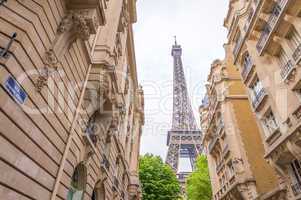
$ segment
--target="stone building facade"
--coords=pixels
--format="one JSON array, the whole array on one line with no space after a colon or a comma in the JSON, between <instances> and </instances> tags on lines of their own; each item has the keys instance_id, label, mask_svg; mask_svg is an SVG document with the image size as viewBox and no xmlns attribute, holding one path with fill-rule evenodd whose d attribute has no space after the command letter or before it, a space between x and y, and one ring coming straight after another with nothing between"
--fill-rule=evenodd
<instances>
[{"instance_id":1,"label":"stone building facade","mask_svg":"<svg viewBox=\"0 0 301 200\"><path fill-rule=\"evenodd\" d=\"M233 62L240 72L241 79L247 91L251 107L260 130L265 151L264 156L276 171L279 178L279 187L275 188L274 192L266 195L266 199L277 195L281 191L282 199L301 199L301 137L300 133L301 129L301 70L300 66L301 52L301 0L252 0L248 1L240 0L234 0L230 2L228 15L225 20L225 26L228 30L228 41L233 57Z\"/></svg>"},{"instance_id":2,"label":"stone building facade","mask_svg":"<svg viewBox=\"0 0 301 200\"><path fill-rule=\"evenodd\" d=\"M239 87L242 92L239 96L243 95L245 100L233 106L231 110L221 112L221 116L230 115L222 118L226 121L234 119L232 115L240 116L232 123L233 127L240 126L248 126L252 133L247 140L243 139L248 131L242 131L238 134L244 143L235 147L241 152L257 152L257 158L266 169L261 168L256 161L253 166L254 183L253 188L257 188L257 195L259 199L282 199L288 200L301 199L301 124L301 72L300 68L301 50L301 0L229 0L229 10L223 25L228 29L228 42L225 46L226 58L222 65L229 66L235 66L232 70L236 69L236 78L240 86L233 89L234 83L225 90L220 90L224 97L224 91L232 90L238 92ZM216 111L210 112L212 105L212 89L208 89L209 101L201 108L202 122L206 129L211 124L206 121L206 116L212 117ZM207 136L204 142L208 145L209 166L214 167L211 152L214 146L214 142L218 143L221 139L215 139ZM214 176L213 181L215 198L220 187L215 188L218 183L218 179L212 168L209 173ZM210 84L208 88L216 87L214 79L210 73L209 78ZM242 157L237 163L243 160L245 171L250 166L252 170L252 163L246 163ZM267 168L269 172L256 177L255 169L264 172ZM272 166L273 172L268 168L261 158L263 158ZM277 178L277 185L269 191L275 183L275 174ZM264 183L265 187L258 182L270 181L270 184ZM246 144L253 141L252 149ZM211 74L217 68L214 63ZM223 168L217 161L217 169ZM231 132L224 121L223 126ZM222 78L217 78L222 85ZM242 120L248 115L249 120ZM239 127L233 129L239 132ZM232 78L226 77L227 82ZM244 104L248 98L248 105ZM235 111L244 108L244 111ZM249 197L243 199L254 199ZM261 139L259 142L258 133ZM211 135L207 130L207 135Z\"/></svg>"},{"instance_id":3,"label":"stone building facade","mask_svg":"<svg viewBox=\"0 0 301 200\"><path fill-rule=\"evenodd\" d=\"M265 160L263 156L264 152L264 148L261 139L259 130L257 126L251 110L244 86L240 79L240 76L232 62L231 54L229 45L225 45L226 53L226 57L224 61L217 60L213 62L210 73L208 77L207 94L200 109L201 117L201 124L204 136L203 144L207 155L210 176L213 192L213 200L240 200L244 199L249 200L257 199L277 186L277 179L275 173L270 165Z\"/></svg>"},{"instance_id":4,"label":"stone building facade","mask_svg":"<svg viewBox=\"0 0 301 200\"><path fill-rule=\"evenodd\" d=\"M75 199L94 200L125 199L133 200L140 199L140 185L137 171L140 139L144 122L144 97L142 88L138 85L132 25L136 20L136 0L24 0L20 1L9 0L0 2L0 75L1 79L0 96L1 111L0 116L0 172L0 199L13 200L27 200L31 199L44 200Z\"/></svg>"}]
</instances>

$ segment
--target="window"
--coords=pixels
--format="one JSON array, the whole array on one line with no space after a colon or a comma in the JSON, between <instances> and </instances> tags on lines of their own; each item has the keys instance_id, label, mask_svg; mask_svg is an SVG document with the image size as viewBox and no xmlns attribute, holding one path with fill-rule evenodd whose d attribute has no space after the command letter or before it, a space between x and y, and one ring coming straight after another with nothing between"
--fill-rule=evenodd
<instances>
[{"instance_id":1,"label":"window","mask_svg":"<svg viewBox=\"0 0 301 200\"><path fill-rule=\"evenodd\" d=\"M247 21L250 22L252 17L253 17L254 11L255 10L251 9L248 14L248 16Z\"/></svg>"},{"instance_id":2,"label":"window","mask_svg":"<svg viewBox=\"0 0 301 200\"><path fill-rule=\"evenodd\" d=\"M290 164L289 173L291 178L292 184L292 189L295 196L296 196L301 194L301 162L297 160L295 160Z\"/></svg>"},{"instance_id":3,"label":"window","mask_svg":"<svg viewBox=\"0 0 301 200\"><path fill-rule=\"evenodd\" d=\"M67 199L68 200L82 200L86 185L86 169L84 165L83 164L79 164L75 169L74 173L72 177L71 185L68 192Z\"/></svg>"},{"instance_id":4,"label":"window","mask_svg":"<svg viewBox=\"0 0 301 200\"><path fill-rule=\"evenodd\" d=\"M301 162L297 160L294 160L291 164L291 169L292 169L295 180L299 182L300 184L301 182Z\"/></svg>"},{"instance_id":5,"label":"window","mask_svg":"<svg viewBox=\"0 0 301 200\"><path fill-rule=\"evenodd\" d=\"M248 52L247 52L244 57L243 62L243 66L246 70L251 64L252 66L252 62L251 57Z\"/></svg>"},{"instance_id":6,"label":"window","mask_svg":"<svg viewBox=\"0 0 301 200\"><path fill-rule=\"evenodd\" d=\"M267 129L266 134L267 138L268 137L272 134L276 132L274 131L277 131L279 127L277 122L272 111L268 111L268 112L265 116L263 120L263 123L266 129Z\"/></svg>"},{"instance_id":7,"label":"window","mask_svg":"<svg viewBox=\"0 0 301 200\"><path fill-rule=\"evenodd\" d=\"M256 78L256 79L252 86L251 87L251 98L254 103L255 100L256 102L258 98L260 94L260 93L263 89L263 87L261 81L260 82L258 78Z\"/></svg>"}]
</instances>

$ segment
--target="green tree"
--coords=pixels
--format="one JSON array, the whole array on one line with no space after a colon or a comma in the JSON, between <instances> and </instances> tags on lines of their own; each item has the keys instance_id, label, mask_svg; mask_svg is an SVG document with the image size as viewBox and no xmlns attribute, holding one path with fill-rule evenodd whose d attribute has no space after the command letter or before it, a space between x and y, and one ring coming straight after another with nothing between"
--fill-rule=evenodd
<instances>
[{"instance_id":1,"label":"green tree","mask_svg":"<svg viewBox=\"0 0 301 200\"><path fill-rule=\"evenodd\" d=\"M190 175L187 181L186 190L187 196L189 200L211 200L212 196L211 184L209 176L208 165L207 160L205 156L201 155L202 156L199 156L196 162L196 168L194 172Z\"/></svg>"},{"instance_id":2,"label":"green tree","mask_svg":"<svg viewBox=\"0 0 301 200\"><path fill-rule=\"evenodd\" d=\"M180 186L178 182L175 174L169 166L163 163L162 159L158 156L154 156L150 154L145 155L140 157L139 170L139 176L142 186L143 200L178 200L180 193Z\"/></svg>"}]
</instances>

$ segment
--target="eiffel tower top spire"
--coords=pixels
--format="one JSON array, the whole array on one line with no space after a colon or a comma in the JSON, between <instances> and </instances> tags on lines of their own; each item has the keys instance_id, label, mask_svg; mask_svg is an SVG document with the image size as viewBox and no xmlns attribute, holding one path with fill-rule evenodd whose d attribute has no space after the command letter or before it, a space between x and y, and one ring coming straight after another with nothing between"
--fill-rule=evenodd
<instances>
[{"instance_id":1,"label":"eiffel tower top spire","mask_svg":"<svg viewBox=\"0 0 301 200\"><path fill-rule=\"evenodd\" d=\"M181 55L182 57L182 50L181 45L177 45L176 35L175 38L175 43L172 47L172 51L171 54L173 57L174 62L173 87L173 109L172 126L172 130L183 131L190 131L190 130L194 131L198 130L195 119L193 113L190 101L188 95L187 89L184 72L182 62Z\"/></svg>"},{"instance_id":2,"label":"eiffel tower top spire","mask_svg":"<svg viewBox=\"0 0 301 200\"><path fill-rule=\"evenodd\" d=\"M178 37L174 36L175 40L175 46L177 46L177 38Z\"/></svg>"}]
</instances>

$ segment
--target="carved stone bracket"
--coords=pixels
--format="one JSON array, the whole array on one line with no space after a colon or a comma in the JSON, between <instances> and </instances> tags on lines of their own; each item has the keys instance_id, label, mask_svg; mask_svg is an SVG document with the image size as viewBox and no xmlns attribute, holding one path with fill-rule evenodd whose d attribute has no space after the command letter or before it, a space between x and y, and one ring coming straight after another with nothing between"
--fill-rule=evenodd
<instances>
[{"instance_id":1,"label":"carved stone bracket","mask_svg":"<svg viewBox=\"0 0 301 200\"><path fill-rule=\"evenodd\" d=\"M35 87L37 92L41 92L44 86L46 86L49 78L51 76L57 71L48 67L44 67L40 72L40 73L35 84Z\"/></svg>"},{"instance_id":2,"label":"carved stone bracket","mask_svg":"<svg viewBox=\"0 0 301 200\"><path fill-rule=\"evenodd\" d=\"M43 88L43 87L47 85L47 82L50 76L54 75L54 73L56 73L58 69L58 66L59 62L53 50L54 49L51 49L45 52L44 61L44 68L38 73L40 73L35 84L36 91L40 93Z\"/></svg>"},{"instance_id":3,"label":"carved stone bracket","mask_svg":"<svg viewBox=\"0 0 301 200\"><path fill-rule=\"evenodd\" d=\"M124 104L122 103L118 103L118 106L119 112L122 118L124 118L124 117L126 113L126 109Z\"/></svg>"},{"instance_id":4,"label":"carved stone bracket","mask_svg":"<svg viewBox=\"0 0 301 200\"><path fill-rule=\"evenodd\" d=\"M125 30L129 23L129 19L130 19L127 7L129 6L125 3L125 0L123 5L119 21L118 31L120 32L124 32L124 30Z\"/></svg>"},{"instance_id":5,"label":"carved stone bracket","mask_svg":"<svg viewBox=\"0 0 301 200\"><path fill-rule=\"evenodd\" d=\"M68 13L63 19L58 28L58 32L62 34L63 33L67 31L73 30L77 35L79 37L83 39L83 40L87 40L89 39L91 34L96 34L97 30L100 25L99 21L97 17L97 13L95 9L84 9L80 10L73 10Z\"/></svg>"}]
</instances>

